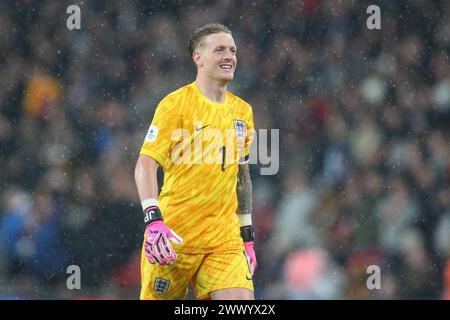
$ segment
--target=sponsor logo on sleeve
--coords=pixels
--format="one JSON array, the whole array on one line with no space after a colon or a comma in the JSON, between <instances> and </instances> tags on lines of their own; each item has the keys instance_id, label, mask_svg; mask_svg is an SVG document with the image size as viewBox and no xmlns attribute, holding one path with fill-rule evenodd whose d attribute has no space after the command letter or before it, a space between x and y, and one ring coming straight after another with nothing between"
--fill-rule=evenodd
<instances>
[{"instance_id":1,"label":"sponsor logo on sleeve","mask_svg":"<svg viewBox=\"0 0 450 320\"><path fill-rule=\"evenodd\" d=\"M146 143L147 142L152 142L156 140L158 133L158 128L156 126L152 125L149 128L145 138Z\"/></svg>"}]
</instances>

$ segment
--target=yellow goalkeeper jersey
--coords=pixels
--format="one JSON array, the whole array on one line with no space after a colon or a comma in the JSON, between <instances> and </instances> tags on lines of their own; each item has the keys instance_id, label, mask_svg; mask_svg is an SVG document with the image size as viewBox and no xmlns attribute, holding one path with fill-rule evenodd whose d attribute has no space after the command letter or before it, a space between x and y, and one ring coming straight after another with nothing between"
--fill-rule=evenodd
<instances>
[{"instance_id":1,"label":"yellow goalkeeper jersey","mask_svg":"<svg viewBox=\"0 0 450 320\"><path fill-rule=\"evenodd\" d=\"M164 181L158 201L166 224L184 239L183 245L173 245L176 251L188 253L205 253L217 250L239 249L243 245L240 236L239 222L236 212L238 203L236 190L238 165L247 161L254 132L253 115L251 106L240 98L227 91L224 103L215 103L205 97L194 82L167 95L158 105L139 154L151 157L157 161L164 171Z\"/></svg>"}]
</instances>

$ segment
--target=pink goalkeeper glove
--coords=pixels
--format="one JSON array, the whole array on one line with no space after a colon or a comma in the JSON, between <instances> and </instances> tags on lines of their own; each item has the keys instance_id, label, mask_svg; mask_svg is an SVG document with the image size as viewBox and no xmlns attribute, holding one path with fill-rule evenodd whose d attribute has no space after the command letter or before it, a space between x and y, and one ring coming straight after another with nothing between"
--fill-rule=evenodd
<instances>
[{"instance_id":1,"label":"pink goalkeeper glove","mask_svg":"<svg viewBox=\"0 0 450 320\"><path fill-rule=\"evenodd\" d=\"M251 225L247 225L245 226L241 226L240 230L242 239L243 239L244 243L245 252L250 270L253 277L257 264L256 257L254 249L254 239L255 237L253 229Z\"/></svg>"},{"instance_id":2,"label":"pink goalkeeper glove","mask_svg":"<svg viewBox=\"0 0 450 320\"><path fill-rule=\"evenodd\" d=\"M149 262L153 264L157 262L161 265L170 265L178 258L170 243L169 240L177 244L181 244L183 241L181 237L176 234L173 230L169 229L167 225L166 226L162 220L154 221L147 225L146 229L145 238L145 253L147 258Z\"/></svg>"},{"instance_id":3,"label":"pink goalkeeper glove","mask_svg":"<svg viewBox=\"0 0 450 320\"><path fill-rule=\"evenodd\" d=\"M248 241L250 242L244 242L245 252L247 259L249 267L251 271L252 276L253 276L257 265L256 254L255 256L254 246L254 242L252 241Z\"/></svg>"}]
</instances>

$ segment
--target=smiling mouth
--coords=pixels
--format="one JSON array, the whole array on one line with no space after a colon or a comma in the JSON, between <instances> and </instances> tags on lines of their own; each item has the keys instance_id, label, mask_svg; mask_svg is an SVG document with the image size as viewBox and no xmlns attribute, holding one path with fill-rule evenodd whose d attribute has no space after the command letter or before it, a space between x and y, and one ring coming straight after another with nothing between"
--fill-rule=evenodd
<instances>
[{"instance_id":1,"label":"smiling mouth","mask_svg":"<svg viewBox=\"0 0 450 320\"><path fill-rule=\"evenodd\" d=\"M233 66L228 64L223 64L225 65L220 65L220 68L223 70L232 70L233 68Z\"/></svg>"}]
</instances>

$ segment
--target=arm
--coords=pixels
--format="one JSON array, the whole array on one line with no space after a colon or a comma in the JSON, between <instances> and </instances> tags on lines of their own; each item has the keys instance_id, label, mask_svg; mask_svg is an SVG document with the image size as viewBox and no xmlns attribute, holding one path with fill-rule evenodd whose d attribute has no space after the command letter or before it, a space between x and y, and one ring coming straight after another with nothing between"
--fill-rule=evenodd
<instances>
[{"instance_id":1,"label":"arm","mask_svg":"<svg viewBox=\"0 0 450 320\"><path fill-rule=\"evenodd\" d=\"M171 246L169 240L179 244L183 241L179 236L165 225L163 221L163 217L157 203L158 193L157 172L158 164L153 158L144 155L140 155L135 168L135 180L144 213L144 222L146 223L145 242L145 248L146 256L150 263L158 263L163 265L172 263L176 260L176 256L175 252Z\"/></svg>"},{"instance_id":2,"label":"arm","mask_svg":"<svg viewBox=\"0 0 450 320\"><path fill-rule=\"evenodd\" d=\"M246 164L239 165L237 180L237 188L238 208L237 213L239 218L240 224L241 236L244 242L245 251L251 272L253 276L257 263L254 248L254 232L253 232L251 215L252 209L252 185L248 163Z\"/></svg>"},{"instance_id":3,"label":"arm","mask_svg":"<svg viewBox=\"0 0 450 320\"><path fill-rule=\"evenodd\" d=\"M158 199L158 188L157 175L158 163L152 158L144 155L140 155L137 162L135 169L134 175L137 188L140 200L143 201L146 199Z\"/></svg>"},{"instance_id":4,"label":"arm","mask_svg":"<svg viewBox=\"0 0 450 320\"><path fill-rule=\"evenodd\" d=\"M238 213L241 222L241 226L247 225L251 225L252 198L252 184L248 164L243 164L239 166L237 181L237 188L238 208L237 215Z\"/></svg>"}]
</instances>

